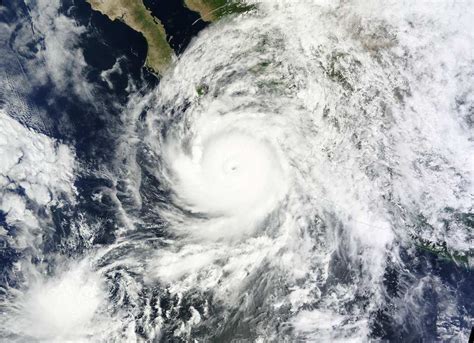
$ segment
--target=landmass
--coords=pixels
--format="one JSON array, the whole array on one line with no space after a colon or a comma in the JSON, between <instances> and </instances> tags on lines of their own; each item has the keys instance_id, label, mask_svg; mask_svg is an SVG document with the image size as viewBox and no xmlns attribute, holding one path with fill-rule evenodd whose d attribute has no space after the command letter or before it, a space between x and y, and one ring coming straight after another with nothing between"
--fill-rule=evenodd
<instances>
[{"instance_id":1,"label":"landmass","mask_svg":"<svg viewBox=\"0 0 474 343\"><path fill-rule=\"evenodd\" d=\"M85 0L91 5L92 9L106 15L111 21L118 19L136 31L141 33L146 40L148 48L145 65L157 74L163 74L172 62L175 55L173 50L167 40L165 29L161 22L146 8L142 0ZM199 13L201 17L204 21L215 21L231 13L238 13L245 12L253 7L245 4L237 0L184 0L185 5L191 10ZM177 0L164 0L167 1L179 1Z\"/></svg>"},{"instance_id":2,"label":"landmass","mask_svg":"<svg viewBox=\"0 0 474 343\"><path fill-rule=\"evenodd\" d=\"M190 9L196 12L198 12L203 20L208 22L215 21L229 14L235 13L239 13L247 11L253 7L251 5L247 5L237 0L184 0L185 5Z\"/></svg>"},{"instance_id":3,"label":"landmass","mask_svg":"<svg viewBox=\"0 0 474 343\"><path fill-rule=\"evenodd\" d=\"M148 47L145 65L157 74L162 74L168 67L172 61L175 53L167 41L165 29L159 20L153 16L149 10L145 6L141 0L85 0L91 5L92 9L98 11L106 16L113 21L118 19L136 31L141 33L146 40Z\"/></svg>"}]
</instances>

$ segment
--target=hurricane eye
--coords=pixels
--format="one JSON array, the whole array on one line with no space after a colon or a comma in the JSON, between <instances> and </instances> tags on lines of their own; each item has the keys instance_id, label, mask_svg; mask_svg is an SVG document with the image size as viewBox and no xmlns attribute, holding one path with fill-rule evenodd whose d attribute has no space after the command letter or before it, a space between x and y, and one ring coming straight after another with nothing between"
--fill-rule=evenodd
<instances>
[{"instance_id":1,"label":"hurricane eye","mask_svg":"<svg viewBox=\"0 0 474 343\"><path fill-rule=\"evenodd\" d=\"M238 217L244 215L248 218L263 218L276 207L286 191L287 177L284 173L280 160L273 145L268 140L257 136L251 131L245 132L239 129L226 126L224 130L220 129L202 133L198 140L202 142L202 146L195 149L200 156L189 156L185 154L170 154L168 161L177 181L173 186L177 197L183 204L191 210L216 215L234 216Z\"/></svg>"}]
</instances>

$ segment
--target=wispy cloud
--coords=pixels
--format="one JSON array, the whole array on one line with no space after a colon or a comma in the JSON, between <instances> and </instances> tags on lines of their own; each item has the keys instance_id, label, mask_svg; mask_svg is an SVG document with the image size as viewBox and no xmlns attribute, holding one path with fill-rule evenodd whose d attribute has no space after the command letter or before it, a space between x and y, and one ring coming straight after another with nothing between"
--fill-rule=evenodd
<instances>
[{"instance_id":1,"label":"wispy cloud","mask_svg":"<svg viewBox=\"0 0 474 343\"><path fill-rule=\"evenodd\" d=\"M27 1L28 7L29 5L32 24L35 34L41 38L40 42L35 46L38 49L37 56L31 63L38 63L40 60L44 68L37 70L36 74L39 79L44 82L48 77L60 91L73 91L76 96L86 99L92 97L92 85L86 81L84 75L87 68L87 64L84 58L83 52L79 44L81 37L85 32L86 28L80 25L73 19L66 16L60 12L61 2L58 0L39 0L37 1Z\"/></svg>"}]
</instances>

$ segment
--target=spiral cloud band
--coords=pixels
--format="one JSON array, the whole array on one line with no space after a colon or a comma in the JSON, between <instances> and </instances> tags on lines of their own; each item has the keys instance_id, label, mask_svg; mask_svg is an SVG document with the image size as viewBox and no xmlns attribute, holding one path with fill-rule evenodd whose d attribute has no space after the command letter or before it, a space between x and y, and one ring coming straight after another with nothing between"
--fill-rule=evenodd
<instances>
[{"instance_id":1,"label":"spiral cloud band","mask_svg":"<svg viewBox=\"0 0 474 343\"><path fill-rule=\"evenodd\" d=\"M93 338L102 341L197 341L308 342L360 342L379 340L467 341L472 321L472 290L465 291L473 266L473 120L474 30L466 30L474 21L472 4L455 2L412 2L316 1L246 1L256 6L248 12L218 20L198 34L154 89L132 93L122 115L111 170L97 172L102 183L90 197L95 202L72 225L63 247L74 247L78 261L55 269L50 282L40 268L26 261L22 277L36 287L19 291L5 290L8 324L0 324L0 332L17 337L24 335L50 341ZM50 163L40 168L60 175L64 185L56 191L31 192L51 188L52 180L23 188L35 196L22 207L45 198L38 213L52 213L47 205L61 192L73 199L72 152L64 148L61 154L68 171L64 176ZM41 251L38 232L22 224L25 244L32 251ZM42 329L32 324L46 310L44 300L56 297L57 311L50 310L52 319L42 318ZM94 214L96 208L107 208L107 216L89 225L88 211ZM32 260L62 261L67 257L46 254ZM68 303L78 307L77 317L64 316ZM26 315L20 310L30 303L36 310ZM60 328L81 327L73 336ZM20 167L16 181L26 182ZM35 132L28 132L29 141L35 142ZM45 140L54 153L54 142ZM112 237L102 234L107 227ZM115 215L114 226L107 220Z\"/></svg>"},{"instance_id":2,"label":"spiral cloud band","mask_svg":"<svg viewBox=\"0 0 474 343\"><path fill-rule=\"evenodd\" d=\"M472 185L467 153L473 149L463 114L452 110L453 95L438 86L449 79L460 88L466 87L466 79L456 77L455 69L440 71L438 65L451 64L450 53L433 56L428 47L432 30L450 30L442 24L434 29L428 18L411 25L410 15L431 18L438 15L424 5L394 18L389 10L370 5L349 7L304 3L292 5L259 3L260 14L217 24L200 35L183 55L172 72L163 79L155 97L150 98L155 112L149 111L146 141L160 163L157 179L165 180L177 208L160 208L160 214L169 219L169 230L179 237L170 248L158 251L148 266L151 275L175 294L213 293L213 299L231 313L235 309L235 322L252 317L255 302L265 314L265 320L252 322L255 337L296 337L315 340L360 339L370 336L376 321L374 314L388 301L384 280L387 268L403 271L405 263L397 248L424 240L442 240L457 253L467 253L468 226L458 222L455 235L447 239L437 222L451 215L447 208L454 208L456 213L468 213L472 208ZM216 324L215 319L200 314L199 320L188 322L189 328ZM246 331L245 326L232 327L233 321L223 314L226 324L217 335L224 338L227 330ZM405 305L402 300L389 316L404 317ZM415 44L406 33L407 27L425 40ZM456 67L467 68L469 56L460 51L463 61ZM431 226L420 225L419 216L430 218ZM463 49L460 44L447 45L445 49ZM468 40L462 33L455 33L458 40ZM283 322L292 329L278 331ZM414 297L408 306L417 306ZM405 292L416 292L409 285Z\"/></svg>"},{"instance_id":3,"label":"spiral cloud band","mask_svg":"<svg viewBox=\"0 0 474 343\"><path fill-rule=\"evenodd\" d=\"M165 161L170 168L174 191L178 202L191 211L201 213L211 217L229 217L238 220L240 224L235 223L232 228L222 228L225 232L212 232L214 238L233 237L241 233L248 233L255 228L255 222L264 218L282 199L285 194L287 184L285 171L276 152L270 142L266 141L264 136L260 137L236 122L231 124L226 118L204 116L201 120L204 124L191 140L186 150L180 149L179 142L167 142L165 147L166 155ZM246 114L238 114L236 117L245 118ZM253 125L259 125L258 121L254 121Z\"/></svg>"}]
</instances>

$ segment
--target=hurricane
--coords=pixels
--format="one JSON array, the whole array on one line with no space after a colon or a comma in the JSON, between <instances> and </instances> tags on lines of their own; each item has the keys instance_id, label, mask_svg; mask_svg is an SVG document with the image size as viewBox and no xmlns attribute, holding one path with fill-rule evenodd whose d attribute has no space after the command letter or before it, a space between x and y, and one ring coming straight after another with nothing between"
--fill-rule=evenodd
<instances>
[{"instance_id":1,"label":"hurricane","mask_svg":"<svg viewBox=\"0 0 474 343\"><path fill-rule=\"evenodd\" d=\"M93 169L71 148L40 133L18 127L27 146L37 147L38 138L52 162L37 165L37 176L56 168L53 156L64 155L72 160L61 182L39 177L48 200L38 200L34 211L23 207L30 220L16 219L20 229L11 245L26 251L13 268L11 284L2 286L0 333L12 341L118 341L317 342L413 341L467 341L474 318L473 268L473 161L474 55L473 7L469 2L341 1L249 1L252 10L214 22L199 33L176 59L155 87L132 90L119 116L121 122L113 131L112 162ZM69 230L58 238L61 249L49 249L33 227L48 228L49 222L39 208L51 200L72 211L80 200L72 180L77 172L108 180L95 188L91 196L114 220L113 235L100 244L86 243L105 231L106 220L94 221L94 211L87 208L73 217ZM7 127L21 125L1 114L0 148L11 142ZM10 166L1 166L1 185L6 188ZM2 190L2 201L17 196ZM25 178L18 173L14 181L21 185Z\"/></svg>"}]
</instances>

